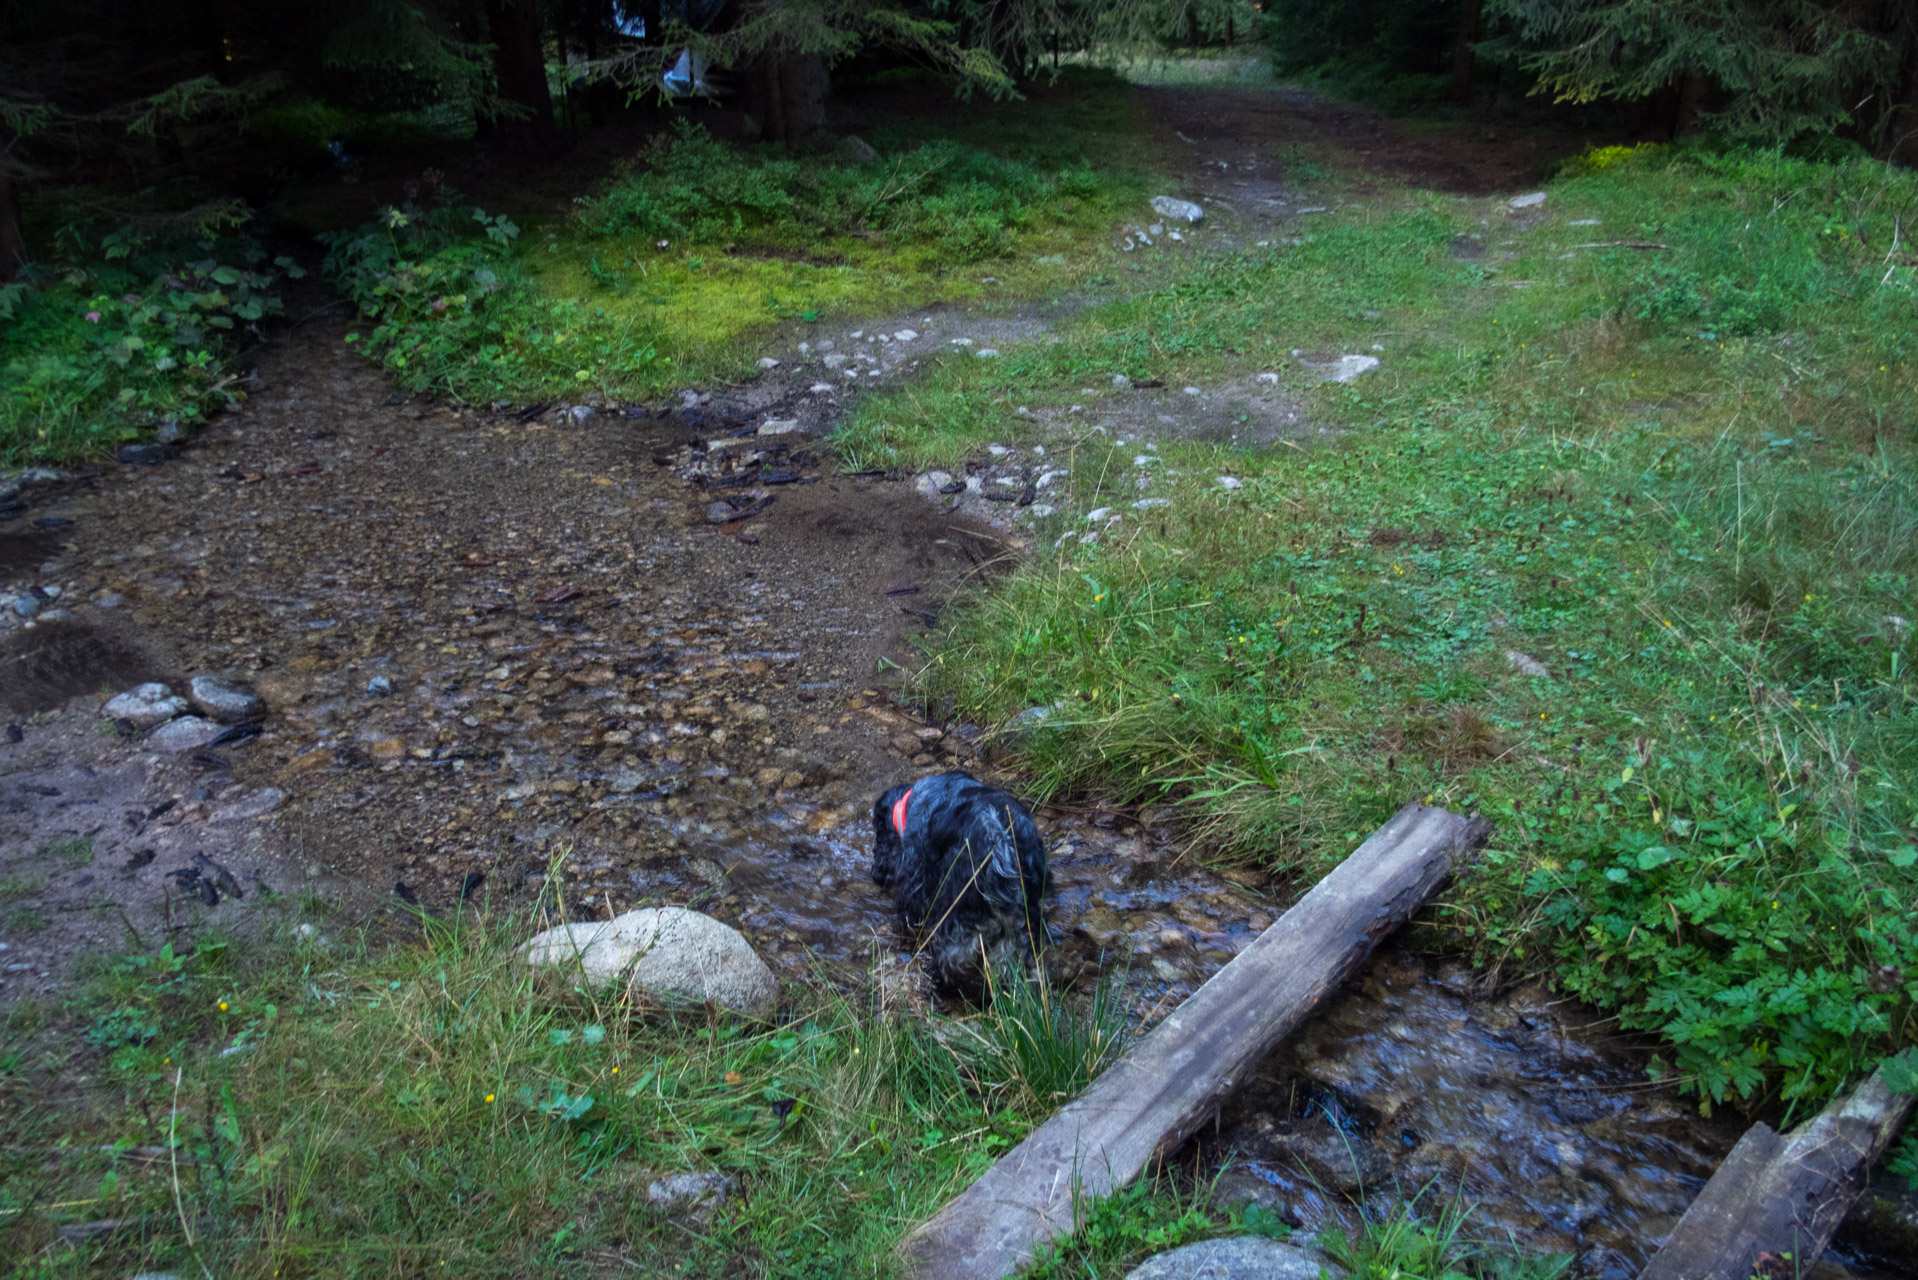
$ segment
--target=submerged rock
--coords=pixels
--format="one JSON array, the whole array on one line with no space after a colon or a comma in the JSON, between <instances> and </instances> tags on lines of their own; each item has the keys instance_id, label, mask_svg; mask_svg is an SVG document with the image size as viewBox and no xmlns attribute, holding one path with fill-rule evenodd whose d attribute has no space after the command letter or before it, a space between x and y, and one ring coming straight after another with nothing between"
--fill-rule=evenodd
<instances>
[{"instance_id":1,"label":"submerged rock","mask_svg":"<svg viewBox=\"0 0 1918 1280\"><path fill-rule=\"evenodd\" d=\"M685 908L652 908L630 911L610 921L565 925L532 937L523 952L527 963L578 966L591 984L603 987L631 971L631 983L653 994L686 1000L708 1002L742 1012L759 1013L771 1007L778 998L778 986L773 974L741 934L711 917Z\"/></svg>"}]
</instances>

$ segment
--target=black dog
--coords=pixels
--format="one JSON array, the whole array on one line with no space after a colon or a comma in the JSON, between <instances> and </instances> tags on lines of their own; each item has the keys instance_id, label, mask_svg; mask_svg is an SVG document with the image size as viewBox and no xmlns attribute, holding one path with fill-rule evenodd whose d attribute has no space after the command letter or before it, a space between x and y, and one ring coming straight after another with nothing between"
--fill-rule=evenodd
<instances>
[{"instance_id":1,"label":"black dog","mask_svg":"<svg viewBox=\"0 0 1918 1280\"><path fill-rule=\"evenodd\" d=\"M1047 938L1041 900L1048 880L1045 845L1028 810L1017 799L962 772L947 772L888 790L875 802L872 880L892 893L903 924L910 932L930 934L925 953L936 985L948 990L978 985L988 966L1031 960Z\"/></svg>"}]
</instances>

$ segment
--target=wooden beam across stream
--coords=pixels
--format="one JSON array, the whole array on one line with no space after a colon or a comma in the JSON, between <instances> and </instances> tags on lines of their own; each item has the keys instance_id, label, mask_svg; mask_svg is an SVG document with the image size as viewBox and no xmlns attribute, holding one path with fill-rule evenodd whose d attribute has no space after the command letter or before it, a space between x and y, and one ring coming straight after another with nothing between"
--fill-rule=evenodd
<instances>
[{"instance_id":1,"label":"wooden beam across stream","mask_svg":"<svg viewBox=\"0 0 1918 1280\"><path fill-rule=\"evenodd\" d=\"M1891 1091L1884 1067L1787 1136L1760 1122L1747 1130L1674 1228L1638 1280L1745 1280L1754 1276L1799 1276L1810 1272L1865 1185L1866 1175L1894 1138L1914 1102L1912 1095Z\"/></svg>"},{"instance_id":2,"label":"wooden beam across stream","mask_svg":"<svg viewBox=\"0 0 1918 1280\"><path fill-rule=\"evenodd\" d=\"M1130 1183L1156 1158L1169 1153L1215 1115L1219 1105L1275 1045L1310 1017L1386 936L1412 915L1450 874L1455 856L1484 843L1490 824L1417 803L1407 805L1091 1085L901 1243L902 1257L915 1280L999 1280L1025 1267L1050 1240L1073 1231L1094 1203Z\"/></svg>"}]
</instances>

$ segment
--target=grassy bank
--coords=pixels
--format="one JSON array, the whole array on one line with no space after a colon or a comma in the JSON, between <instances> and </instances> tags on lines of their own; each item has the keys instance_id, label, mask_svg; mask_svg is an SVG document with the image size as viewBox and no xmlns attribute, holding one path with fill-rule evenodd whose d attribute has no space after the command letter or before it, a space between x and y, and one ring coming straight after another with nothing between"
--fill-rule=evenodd
<instances>
[{"instance_id":1,"label":"grassy bank","mask_svg":"<svg viewBox=\"0 0 1918 1280\"><path fill-rule=\"evenodd\" d=\"M1184 806L1195 849L1305 880L1409 797L1484 810L1498 823L1495 845L1434 916L1449 939L1510 973L1537 970L1668 1042L1664 1064L1711 1103L1815 1100L1911 1038L1918 891L1911 628L1914 565L1913 264L1893 231L1918 200L1912 176L1878 166L1649 149L1597 154L1555 184L1540 211L1408 193L1300 224L1299 242L1205 266L1174 287L1095 311L1065 342L1008 354L990 370L954 368L907 396L867 404L844 443L863 462L951 463L991 440L1068 450L1074 504L1044 527L1030 562L950 615L923 675L926 696L964 718L1001 722L1032 706L1056 710L1020 748L1041 795L1088 789ZM1212 389L1276 369L1308 424L1298 438L1250 450L1164 438L1151 449L1091 426L1120 408L1112 374ZM1291 353L1367 352L1376 343L1383 368L1348 384L1318 384ZM1102 506L1121 516L1089 527L1082 513ZM1135 511L1144 493L1171 504Z\"/></svg>"}]
</instances>

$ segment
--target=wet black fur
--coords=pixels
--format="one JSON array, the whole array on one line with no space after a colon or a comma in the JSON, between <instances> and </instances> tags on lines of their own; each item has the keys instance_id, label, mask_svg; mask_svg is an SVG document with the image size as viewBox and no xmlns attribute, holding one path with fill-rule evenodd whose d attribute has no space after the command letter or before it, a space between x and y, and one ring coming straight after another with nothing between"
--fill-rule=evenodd
<instances>
[{"instance_id":1,"label":"wet black fur","mask_svg":"<svg viewBox=\"0 0 1918 1280\"><path fill-rule=\"evenodd\" d=\"M1045 845L1028 810L1014 797L960 772L947 772L913 783L903 840L892 828L892 809L907 787L893 786L875 802L872 880L892 892L903 926L912 934L931 933L924 951L935 983L947 990L977 985L982 957L994 964L1031 960L1047 940L1042 901L1048 879Z\"/></svg>"}]
</instances>

